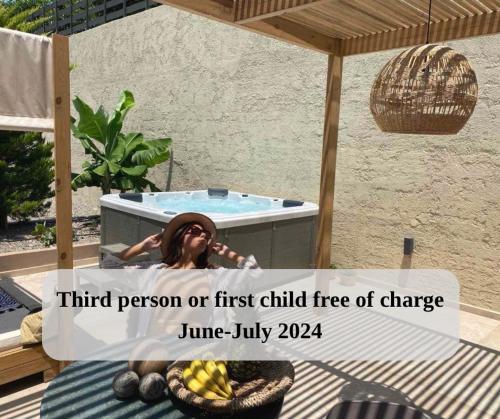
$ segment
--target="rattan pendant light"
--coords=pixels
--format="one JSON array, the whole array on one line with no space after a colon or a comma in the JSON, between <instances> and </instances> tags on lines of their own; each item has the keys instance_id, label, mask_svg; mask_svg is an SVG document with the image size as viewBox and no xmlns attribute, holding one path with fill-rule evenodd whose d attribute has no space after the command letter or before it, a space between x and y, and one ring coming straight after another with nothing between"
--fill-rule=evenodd
<instances>
[{"instance_id":1,"label":"rattan pendant light","mask_svg":"<svg viewBox=\"0 0 500 419\"><path fill-rule=\"evenodd\" d=\"M429 1L429 18L427 30L427 44L411 48L403 52L388 62L378 75L371 90L370 107L373 116L380 129L385 132L416 134L432 134L437 135L456 134L462 129L472 114L477 101L478 87L475 73L466 58L449 47L429 44L430 22L432 0Z\"/></svg>"}]
</instances>

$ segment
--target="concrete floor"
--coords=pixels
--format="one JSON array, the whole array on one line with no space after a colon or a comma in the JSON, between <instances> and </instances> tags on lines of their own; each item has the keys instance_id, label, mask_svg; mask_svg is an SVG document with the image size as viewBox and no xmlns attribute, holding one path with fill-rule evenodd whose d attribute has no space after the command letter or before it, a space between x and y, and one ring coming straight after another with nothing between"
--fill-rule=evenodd
<instances>
[{"instance_id":1,"label":"concrete floor","mask_svg":"<svg viewBox=\"0 0 500 419\"><path fill-rule=\"evenodd\" d=\"M461 310L460 317L460 330L461 342L459 351L450 359L440 362L330 362L326 363L312 362L296 362L296 382L285 399L281 417L286 418L323 418L333 405L353 394L384 400L405 400L408 404L417 406L434 418L498 418L500 413L500 321ZM41 376L34 376L0 387L0 419L37 418L43 393L48 384L42 382ZM14 278L16 282L41 298L41 284L46 272Z\"/></svg>"}]
</instances>

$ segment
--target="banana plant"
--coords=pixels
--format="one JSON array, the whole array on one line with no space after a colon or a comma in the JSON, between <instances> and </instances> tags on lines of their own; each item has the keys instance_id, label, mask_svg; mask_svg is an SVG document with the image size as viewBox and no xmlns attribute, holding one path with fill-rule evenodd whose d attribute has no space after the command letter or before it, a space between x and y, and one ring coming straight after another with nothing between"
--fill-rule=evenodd
<instances>
[{"instance_id":1,"label":"banana plant","mask_svg":"<svg viewBox=\"0 0 500 419\"><path fill-rule=\"evenodd\" d=\"M101 105L95 113L91 107L78 97L73 100L74 106L79 115L79 119L72 118L72 131L74 136L79 139L87 155L91 156L91 160L86 160L82 165L82 173L72 173L72 188L75 190L82 187L95 186L100 187L104 194L110 194L112 189L117 189L123 192L130 190L142 193L148 186L152 192L160 190L155 184L147 179L148 169L169 159L171 138L152 139L146 140L141 133L131 133L125 134L121 132L124 120L128 112L135 104L134 97L130 91L122 91L118 105L110 117Z\"/></svg>"}]
</instances>

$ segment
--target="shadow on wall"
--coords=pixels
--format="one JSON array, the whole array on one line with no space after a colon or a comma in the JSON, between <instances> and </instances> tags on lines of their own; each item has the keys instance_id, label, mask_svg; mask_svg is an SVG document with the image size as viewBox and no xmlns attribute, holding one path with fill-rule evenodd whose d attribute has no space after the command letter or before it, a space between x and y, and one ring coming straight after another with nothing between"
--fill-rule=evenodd
<instances>
[{"instance_id":1,"label":"shadow on wall","mask_svg":"<svg viewBox=\"0 0 500 419\"><path fill-rule=\"evenodd\" d=\"M411 254L409 255L403 255L401 265L401 269L411 269L412 265L412 256Z\"/></svg>"}]
</instances>

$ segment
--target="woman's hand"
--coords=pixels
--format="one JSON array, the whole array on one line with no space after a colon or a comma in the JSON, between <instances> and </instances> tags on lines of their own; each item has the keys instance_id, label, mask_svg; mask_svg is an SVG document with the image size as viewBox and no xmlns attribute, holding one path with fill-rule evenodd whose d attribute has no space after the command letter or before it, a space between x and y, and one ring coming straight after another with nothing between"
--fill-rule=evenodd
<instances>
[{"instance_id":1,"label":"woman's hand","mask_svg":"<svg viewBox=\"0 0 500 419\"><path fill-rule=\"evenodd\" d=\"M230 260L237 264L241 261L244 260L244 257L239 255L239 254L229 248L227 245L219 243L213 243L212 248L213 252L220 256Z\"/></svg>"},{"instance_id":2,"label":"woman's hand","mask_svg":"<svg viewBox=\"0 0 500 419\"><path fill-rule=\"evenodd\" d=\"M127 261L132 258L142 253L159 248L161 245L163 232L158 234L154 235L148 237L141 242L135 244L123 250L118 256L121 260Z\"/></svg>"},{"instance_id":3,"label":"woman's hand","mask_svg":"<svg viewBox=\"0 0 500 419\"><path fill-rule=\"evenodd\" d=\"M148 251L160 248L162 241L162 233L158 233L160 234L153 235L148 237L141 242L143 251Z\"/></svg>"},{"instance_id":4,"label":"woman's hand","mask_svg":"<svg viewBox=\"0 0 500 419\"><path fill-rule=\"evenodd\" d=\"M217 242L213 244L212 247L213 252L222 257L227 257L227 256L231 250L230 249L227 245L221 243L217 243Z\"/></svg>"}]
</instances>

